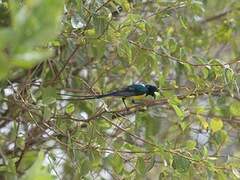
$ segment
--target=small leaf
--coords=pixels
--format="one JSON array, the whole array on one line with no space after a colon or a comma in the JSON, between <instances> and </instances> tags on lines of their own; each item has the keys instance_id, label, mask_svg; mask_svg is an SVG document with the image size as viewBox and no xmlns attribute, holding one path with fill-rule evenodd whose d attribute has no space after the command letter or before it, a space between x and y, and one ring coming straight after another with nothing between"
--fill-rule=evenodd
<instances>
[{"instance_id":1,"label":"small leaf","mask_svg":"<svg viewBox=\"0 0 240 180\"><path fill-rule=\"evenodd\" d=\"M210 127L213 133L214 133L222 129L223 125L223 123L221 119L217 118L213 118L210 123Z\"/></svg>"},{"instance_id":2,"label":"small leaf","mask_svg":"<svg viewBox=\"0 0 240 180\"><path fill-rule=\"evenodd\" d=\"M113 155L108 156L108 158L112 167L117 173L121 173L121 172L123 169L123 161L121 157L116 153Z\"/></svg>"},{"instance_id":3,"label":"small leaf","mask_svg":"<svg viewBox=\"0 0 240 180\"><path fill-rule=\"evenodd\" d=\"M74 112L75 108L74 104L73 103L69 103L66 107L65 111L66 111L67 114L72 114Z\"/></svg>"},{"instance_id":4,"label":"small leaf","mask_svg":"<svg viewBox=\"0 0 240 180\"><path fill-rule=\"evenodd\" d=\"M46 107L45 105L44 110L43 116L44 120L49 120L51 117L52 113L51 112L51 107L50 109L47 105Z\"/></svg>"},{"instance_id":5,"label":"small leaf","mask_svg":"<svg viewBox=\"0 0 240 180\"><path fill-rule=\"evenodd\" d=\"M190 167L190 163L191 164L189 160L183 157L179 156L175 155L177 156L174 156L173 160L172 167L181 173L187 172Z\"/></svg>"},{"instance_id":6,"label":"small leaf","mask_svg":"<svg viewBox=\"0 0 240 180\"><path fill-rule=\"evenodd\" d=\"M53 87L49 87L51 86L44 88L42 90L42 96L43 96L42 98L43 104L47 105L52 104L55 102L56 102L56 95L57 97L56 93L56 89Z\"/></svg>"},{"instance_id":7,"label":"small leaf","mask_svg":"<svg viewBox=\"0 0 240 180\"><path fill-rule=\"evenodd\" d=\"M207 129L209 125L205 118L203 116L199 116L198 114L197 118L200 122L201 126L205 129Z\"/></svg>"},{"instance_id":8,"label":"small leaf","mask_svg":"<svg viewBox=\"0 0 240 180\"><path fill-rule=\"evenodd\" d=\"M189 139L186 143L186 148L189 150L193 150L196 146L196 141L190 140Z\"/></svg>"},{"instance_id":9,"label":"small leaf","mask_svg":"<svg viewBox=\"0 0 240 180\"><path fill-rule=\"evenodd\" d=\"M239 170L238 170L235 168L233 168L232 171L235 176L239 179L240 179L240 174Z\"/></svg>"},{"instance_id":10,"label":"small leaf","mask_svg":"<svg viewBox=\"0 0 240 180\"><path fill-rule=\"evenodd\" d=\"M172 94L169 95L172 97L168 97L171 99L168 100L169 104L174 105L180 105L181 101L180 98L179 100L177 96L172 96Z\"/></svg>"},{"instance_id":11,"label":"small leaf","mask_svg":"<svg viewBox=\"0 0 240 180\"><path fill-rule=\"evenodd\" d=\"M119 45L119 49L118 47L117 52L120 57L127 58L130 63L132 60L132 50L130 44L126 41L125 40Z\"/></svg>"},{"instance_id":12,"label":"small leaf","mask_svg":"<svg viewBox=\"0 0 240 180\"><path fill-rule=\"evenodd\" d=\"M226 140L227 140L228 136L227 132L223 130L220 130L216 132L213 137L214 137L215 142L219 145L223 144Z\"/></svg>"},{"instance_id":13,"label":"small leaf","mask_svg":"<svg viewBox=\"0 0 240 180\"><path fill-rule=\"evenodd\" d=\"M204 146L202 150L203 158L207 158L209 153L208 154L208 150L206 146Z\"/></svg>"},{"instance_id":14,"label":"small leaf","mask_svg":"<svg viewBox=\"0 0 240 180\"><path fill-rule=\"evenodd\" d=\"M236 116L240 116L240 103L238 102L233 102L230 106L230 111L231 115Z\"/></svg>"},{"instance_id":15,"label":"small leaf","mask_svg":"<svg viewBox=\"0 0 240 180\"><path fill-rule=\"evenodd\" d=\"M96 31L96 32L99 36L104 34L107 29L107 21L105 17L104 16L94 15L93 18L94 27Z\"/></svg>"},{"instance_id":16,"label":"small leaf","mask_svg":"<svg viewBox=\"0 0 240 180\"><path fill-rule=\"evenodd\" d=\"M123 146L124 142L123 138L122 137L119 137L114 141L113 145L115 149L119 149Z\"/></svg>"},{"instance_id":17,"label":"small leaf","mask_svg":"<svg viewBox=\"0 0 240 180\"><path fill-rule=\"evenodd\" d=\"M19 147L22 151L24 149L25 145L25 141L23 137L18 137L16 141L16 143L17 147Z\"/></svg>"},{"instance_id":18,"label":"small leaf","mask_svg":"<svg viewBox=\"0 0 240 180\"><path fill-rule=\"evenodd\" d=\"M25 153L24 154L21 161L20 162L18 170L21 172L25 172L27 168L28 169L32 164L33 166L33 164L37 157L37 153L39 152L33 151L28 151Z\"/></svg>"},{"instance_id":19,"label":"small leaf","mask_svg":"<svg viewBox=\"0 0 240 180\"><path fill-rule=\"evenodd\" d=\"M183 120L185 115L183 111L176 105L172 105L172 106L175 111L177 115L180 119L181 120Z\"/></svg>"},{"instance_id":20,"label":"small leaf","mask_svg":"<svg viewBox=\"0 0 240 180\"><path fill-rule=\"evenodd\" d=\"M82 176L86 175L91 169L91 164L89 160L83 160L81 164L80 171Z\"/></svg>"},{"instance_id":21,"label":"small leaf","mask_svg":"<svg viewBox=\"0 0 240 180\"><path fill-rule=\"evenodd\" d=\"M144 175L145 173L145 166L144 159L141 157L140 156L137 160L136 167L136 169L140 174Z\"/></svg>"},{"instance_id":22,"label":"small leaf","mask_svg":"<svg viewBox=\"0 0 240 180\"><path fill-rule=\"evenodd\" d=\"M180 18L180 22L183 28L187 30L188 28L186 24L187 24L187 22L186 18L185 18L182 16L180 16L179 20Z\"/></svg>"},{"instance_id":23,"label":"small leaf","mask_svg":"<svg viewBox=\"0 0 240 180\"><path fill-rule=\"evenodd\" d=\"M188 123L187 123L184 121L183 121L179 123L180 127L181 127L182 131L186 131L184 130L189 126Z\"/></svg>"}]
</instances>

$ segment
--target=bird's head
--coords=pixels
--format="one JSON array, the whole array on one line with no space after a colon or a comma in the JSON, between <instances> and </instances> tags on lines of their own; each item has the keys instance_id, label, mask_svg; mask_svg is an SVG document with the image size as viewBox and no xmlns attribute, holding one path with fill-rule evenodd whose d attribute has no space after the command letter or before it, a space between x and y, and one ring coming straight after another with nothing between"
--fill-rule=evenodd
<instances>
[{"instance_id":1,"label":"bird's head","mask_svg":"<svg viewBox=\"0 0 240 180\"><path fill-rule=\"evenodd\" d=\"M155 100L156 97L155 92L158 92L158 88L156 86L150 85L145 85L145 86L147 89L146 96L150 95L150 96L154 97Z\"/></svg>"}]
</instances>

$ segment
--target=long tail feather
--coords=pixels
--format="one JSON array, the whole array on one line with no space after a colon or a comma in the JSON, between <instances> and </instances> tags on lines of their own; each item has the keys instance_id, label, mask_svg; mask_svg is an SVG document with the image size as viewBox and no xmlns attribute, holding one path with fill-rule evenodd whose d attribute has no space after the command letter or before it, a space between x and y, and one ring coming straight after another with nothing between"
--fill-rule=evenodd
<instances>
[{"instance_id":1,"label":"long tail feather","mask_svg":"<svg viewBox=\"0 0 240 180\"><path fill-rule=\"evenodd\" d=\"M98 95L92 95L84 96L80 95L68 94L60 94L60 93L58 94L62 96L73 97L77 97L75 98L63 98L58 100L87 100L94 99L98 99L110 96L114 96L115 94L115 92L106 94Z\"/></svg>"}]
</instances>

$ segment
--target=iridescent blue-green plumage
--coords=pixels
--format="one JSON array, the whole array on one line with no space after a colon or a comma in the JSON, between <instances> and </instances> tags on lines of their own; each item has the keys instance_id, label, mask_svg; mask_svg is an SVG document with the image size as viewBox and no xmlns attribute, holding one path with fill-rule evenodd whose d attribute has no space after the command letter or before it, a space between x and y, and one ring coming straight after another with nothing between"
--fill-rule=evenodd
<instances>
[{"instance_id":1,"label":"iridescent blue-green plumage","mask_svg":"<svg viewBox=\"0 0 240 180\"><path fill-rule=\"evenodd\" d=\"M158 90L157 87L152 85L138 84L133 84L119 90L114 91L112 92L100 95L87 96L83 96L71 95L69 96L77 97L79 98L74 99L70 99L73 100L82 100L97 99L111 96L116 97L121 97L125 106L127 107L125 103L125 99L129 97L138 97L147 96L149 95L154 97L155 99L155 92L159 91Z\"/></svg>"},{"instance_id":2,"label":"iridescent blue-green plumage","mask_svg":"<svg viewBox=\"0 0 240 180\"><path fill-rule=\"evenodd\" d=\"M148 92L148 88L143 84L135 84L128 86L122 89L109 93L101 95L96 96L96 98L101 98L109 96L110 96L127 97L144 95Z\"/></svg>"}]
</instances>

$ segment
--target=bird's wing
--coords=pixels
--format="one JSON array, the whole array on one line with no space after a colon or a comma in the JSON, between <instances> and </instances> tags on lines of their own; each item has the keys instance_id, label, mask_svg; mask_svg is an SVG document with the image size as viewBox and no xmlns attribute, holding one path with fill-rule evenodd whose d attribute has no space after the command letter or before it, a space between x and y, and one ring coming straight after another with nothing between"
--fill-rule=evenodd
<instances>
[{"instance_id":1,"label":"bird's wing","mask_svg":"<svg viewBox=\"0 0 240 180\"><path fill-rule=\"evenodd\" d=\"M128 86L118 91L116 91L110 94L113 96L119 96L126 97L133 96L144 95L146 93L145 89L143 89L139 88L139 85L132 85Z\"/></svg>"}]
</instances>

